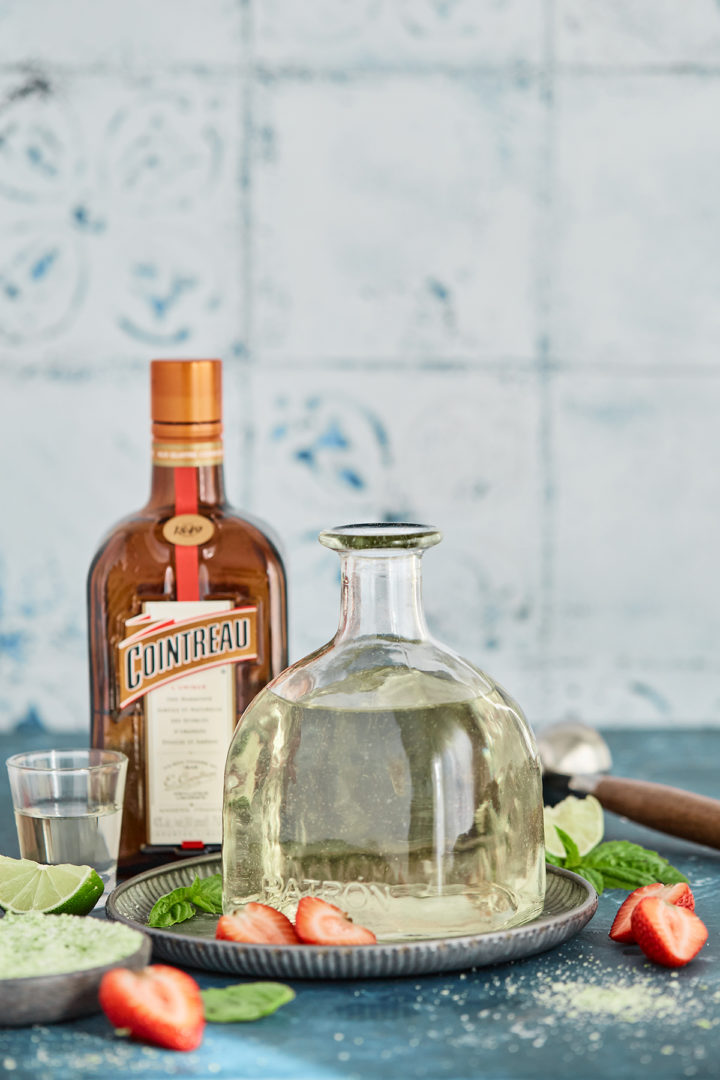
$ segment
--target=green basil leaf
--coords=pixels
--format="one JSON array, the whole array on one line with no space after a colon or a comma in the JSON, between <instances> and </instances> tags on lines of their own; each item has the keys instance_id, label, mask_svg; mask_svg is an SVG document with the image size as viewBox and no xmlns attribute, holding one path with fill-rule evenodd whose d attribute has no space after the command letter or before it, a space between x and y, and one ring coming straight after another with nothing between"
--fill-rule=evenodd
<instances>
[{"instance_id":1,"label":"green basil leaf","mask_svg":"<svg viewBox=\"0 0 720 1080\"><path fill-rule=\"evenodd\" d=\"M152 927L167 927L187 920L195 915L196 911L194 904L190 902L188 895L190 891L187 887L181 887L160 897L153 906L148 919L148 925Z\"/></svg>"},{"instance_id":2,"label":"green basil leaf","mask_svg":"<svg viewBox=\"0 0 720 1080\"><path fill-rule=\"evenodd\" d=\"M196 877L189 889L189 899L202 910L211 914L222 914L223 910L222 903L222 877L220 873L201 879Z\"/></svg>"},{"instance_id":3,"label":"green basil leaf","mask_svg":"<svg viewBox=\"0 0 720 1080\"><path fill-rule=\"evenodd\" d=\"M641 886L655 883L658 880L656 876L640 871L631 869L627 870L623 868L616 868L611 870L601 871L607 888L619 888L631 891Z\"/></svg>"},{"instance_id":4,"label":"green basil leaf","mask_svg":"<svg viewBox=\"0 0 720 1080\"><path fill-rule=\"evenodd\" d=\"M649 870L652 867L660 867L668 861L656 854L628 841L607 841L596 846L586 857L589 862L607 865L636 865Z\"/></svg>"},{"instance_id":5,"label":"green basil leaf","mask_svg":"<svg viewBox=\"0 0 720 1080\"><path fill-rule=\"evenodd\" d=\"M563 868L565 867L565 859L560 857L555 856L546 851L545 854L545 860L546 862L558 867Z\"/></svg>"},{"instance_id":6,"label":"green basil leaf","mask_svg":"<svg viewBox=\"0 0 720 1080\"><path fill-rule=\"evenodd\" d=\"M574 869L580 862L580 855L577 846L571 837L560 827L556 826L557 832L565 849L565 867L568 869Z\"/></svg>"},{"instance_id":7,"label":"green basil leaf","mask_svg":"<svg viewBox=\"0 0 720 1080\"><path fill-rule=\"evenodd\" d=\"M688 882L688 878L679 871L679 870L668 863L661 873L659 879L663 884L686 883Z\"/></svg>"},{"instance_id":8,"label":"green basil leaf","mask_svg":"<svg viewBox=\"0 0 720 1080\"><path fill-rule=\"evenodd\" d=\"M606 883L602 874L597 870L587 866L583 861L581 863L573 867L573 872L584 878L592 884L598 894L602 894Z\"/></svg>"},{"instance_id":9,"label":"green basil leaf","mask_svg":"<svg viewBox=\"0 0 720 1080\"><path fill-rule=\"evenodd\" d=\"M201 992L206 1021L218 1023L245 1022L255 1020L274 1012L283 1005L294 999L296 993L287 985L270 982L258 982L246 984L236 984L223 988L212 988Z\"/></svg>"},{"instance_id":10,"label":"green basil leaf","mask_svg":"<svg viewBox=\"0 0 720 1080\"><path fill-rule=\"evenodd\" d=\"M663 857L657 853L627 841L609 841L596 846L583 860L586 865L599 869L607 879L609 873L619 877L627 876L629 880L637 880L637 884L648 884L660 881L667 884L686 881L687 879Z\"/></svg>"}]
</instances>

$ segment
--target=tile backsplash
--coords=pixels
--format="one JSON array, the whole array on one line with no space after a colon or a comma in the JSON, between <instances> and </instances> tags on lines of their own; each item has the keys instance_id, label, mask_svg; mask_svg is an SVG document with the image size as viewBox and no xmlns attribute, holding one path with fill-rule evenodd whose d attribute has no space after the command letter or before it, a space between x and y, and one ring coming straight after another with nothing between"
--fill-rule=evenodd
<instances>
[{"instance_id":1,"label":"tile backsplash","mask_svg":"<svg viewBox=\"0 0 720 1080\"><path fill-rule=\"evenodd\" d=\"M357 520L418 520L440 525L446 540L425 558L425 603L432 631L511 690L535 726L571 716L595 724L720 723L719 473L720 217L720 5L713 0L354 0L158 0L99 5L88 0L0 0L0 730L23 724L82 730L88 728L85 575L100 538L115 520L144 503L149 479L148 361L153 357L220 356L225 360L226 478L235 505L269 522L284 547L290 575L291 659L333 636L338 608L337 559L315 541L320 528Z\"/></svg>"}]
</instances>

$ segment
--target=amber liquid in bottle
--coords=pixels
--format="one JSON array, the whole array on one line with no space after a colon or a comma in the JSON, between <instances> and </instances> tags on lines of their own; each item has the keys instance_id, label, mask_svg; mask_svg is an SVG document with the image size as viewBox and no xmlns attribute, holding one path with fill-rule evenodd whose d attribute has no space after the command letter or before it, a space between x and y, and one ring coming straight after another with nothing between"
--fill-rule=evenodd
<instances>
[{"instance_id":1,"label":"amber liquid in bottle","mask_svg":"<svg viewBox=\"0 0 720 1080\"><path fill-rule=\"evenodd\" d=\"M231 704L225 751L240 715L259 691L287 665L286 583L282 561L274 544L258 525L240 517L228 506L224 491L217 400L212 408L202 393L209 372L200 370L200 405L193 397L194 384L187 365L218 365L211 373L216 383L210 398L219 398L219 361L157 361L153 363L153 461L151 494L146 507L119 523L103 542L90 567L88 589L92 746L124 751L129 761L125 797L119 864L127 872L217 846L220 836L205 837L183 824L175 836L169 824L159 843L152 838L149 780L152 765L159 785L175 785L177 799L187 799L178 821L191 819L209 784L222 800L222 776L203 776L198 798L192 792L192 770L203 757L204 725L224 739L222 710L197 687L198 671L187 676L187 645L193 646L193 632L185 633L185 656L180 632L170 641L175 650L168 661L168 649L143 654L137 647L130 667L132 680L140 684L154 663L171 667L168 679L149 685L166 687L182 702L184 679L195 678L195 688L185 712L189 718L169 732L176 742L184 740L189 729L187 762L163 767L149 759L149 725L169 723L150 709L151 698L168 691L153 689L125 704L121 668L128 663L121 644L138 630L127 621L144 615L148 603L187 600L218 603L224 610L246 609L253 624L255 656L242 656L221 667L222 612L213 629L206 626L195 646L194 662L202 677L218 679L217 670L233 682L222 700ZM212 531L211 537L196 545L169 542L167 524L189 509L179 503L179 472L184 489L193 492L190 526L200 519L200 535ZM159 608L144 619L158 622ZM181 389L174 395L174 374ZM213 705L204 713L205 699ZM187 465L206 459L212 463ZM166 421L175 413L181 420Z\"/></svg>"}]
</instances>

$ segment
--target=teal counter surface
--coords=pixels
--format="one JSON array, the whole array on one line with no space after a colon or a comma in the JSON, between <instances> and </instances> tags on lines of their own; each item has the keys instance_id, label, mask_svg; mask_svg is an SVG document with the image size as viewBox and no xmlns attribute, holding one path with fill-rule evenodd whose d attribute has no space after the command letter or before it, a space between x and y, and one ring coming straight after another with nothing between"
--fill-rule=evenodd
<instances>
[{"instance_id":1,"label":"teal counter surface","mask_svg":"<svg viewBox=\"0 0 720 1080\"><path fill-rule=\"evenodd\" d=\"M93 1078L214 1077L226 1080L320 1080L410 1077L497 1080L576 1077L621 1080L720 1076L720 853L646 830L606 814L606 839L630 839L660 851L688 876L696 898L696 910L709 928L709 942L691 964L674 972L649 963L635 947L614 945L606 936L624 893L614 889L601 896L597 914L580 934L556 950L528 960L449 975L356 982L295 982L296 999L272 1016L250 1024L208 1025L202 1046L192 1054L163 1051L117 1037L102 1014L72 1023L19 1029L0 1028L0 1071L17 1080L89 1080ZM605 731L613 754L615 774L669 783L715 797L719 796L720 729ZM2 759L23 748L78 745L79 737L35 732L0 736ZM15 857L18 852L4 766L0 766L0 852ZM241 980L194 972L203 989Z\"/></svg>"}]
</instances>

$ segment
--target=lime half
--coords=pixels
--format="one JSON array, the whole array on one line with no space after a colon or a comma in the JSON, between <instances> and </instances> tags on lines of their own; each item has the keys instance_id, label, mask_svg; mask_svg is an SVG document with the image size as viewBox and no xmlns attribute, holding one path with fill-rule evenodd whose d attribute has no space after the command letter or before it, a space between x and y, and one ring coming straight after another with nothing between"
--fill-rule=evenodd
<instances>
[{"instance_id":1,"label":"lime half","mask_svg":"<svg viewBox=\"0 0 720 1080\"><path fill-rule=\"evenodd\" d=\"M0 906L7 911L17 913L37 912L48 914L64 914L85 915L93 909L103 892L104 882L91 866L77 866L68 864L44 865L28 860L0 856Z\"/></svg>"},{"instance_id":2,"label":"lime half","mask_svg":"<svg viewBox=\"0 0 720 1080\"><path fill-rule=\"evenodd\" d=\"M569 796L553 807L544 807L545 848L552 856L565 857L565 849L555 827L559 827L570 836L577 846L581 856L587 854L602 840L604 833L604 819L602 806L594 796L590 795L583 798Z\"/></svg>"}]
</instances>

